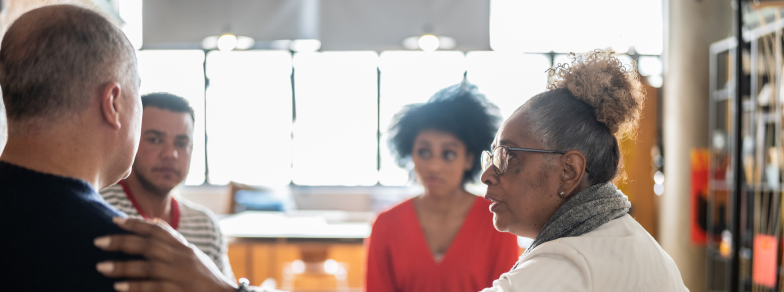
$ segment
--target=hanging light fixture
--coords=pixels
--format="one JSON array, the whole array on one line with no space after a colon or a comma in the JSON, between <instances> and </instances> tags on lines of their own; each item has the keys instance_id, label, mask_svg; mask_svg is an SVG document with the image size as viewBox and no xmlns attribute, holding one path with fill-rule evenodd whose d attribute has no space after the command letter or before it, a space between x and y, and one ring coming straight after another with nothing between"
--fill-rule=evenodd
<instances>
[{"instance_id":1,"label":"hanging light fixture","mask_svg":"<svg viewBox=\"0 0 784 292\"><path fill-rule=\"evenodd\" d=\"M203 39L202 44L202 49L210 50L217 49L221 51L243 50L252 49L255 45L255 41L253 38L245 36L237 36L233 34L227 33L220 36L210 36Z\"/></svg>"},{"instance_id":2,"label":"hanging light fixture","mask_svg":"<svg viewBox=\"0 0 784 292\"><path fill-rule=\"evenodd\" d=\"M321 46L321 42L316 39L297 39L291 41L289 48L291 51L300 52L314 52L319 50Z\"/></svg>"},{"instance_id":3,"label":"hanging light fixture","mask_svg":"<svg viewBox=\"0 0 784 292\"><path fill-rule=\"evenodd\" d=\"M235 35L229 34L224 34L218 38L217 44L217 48L221 51L230 51L234 49L236 47L237 43L237 38Z\"/></svg>"},{"instance_id":4,"label":"hanging light fixture","mask_svg":"<svg viewBox=\"0 0 784 292\"><path fill-rule=\"evenodd\" d=\"M434 35L430 34L426 34L421 36L418 40L418 44L420 48L424 51L429 52L435 51L439 47L440 43L439 38Z\"/></svg>"},{"instance_id":5,"label":"hanging light fixture","mask_svg":"<svg viewBox=\"0 0 784 292\"><path fill-rule=\"evenodd\" d=\"M454 49L456 46L456 42L454 38L446 36L438 36L431 34L426 34L419 36L414 36L404 39L402 44L404 48L411 50L416 50L421 49L421 50L429 52L437 50L437 49L446 50Z\"/></svg>"}]
</instances>

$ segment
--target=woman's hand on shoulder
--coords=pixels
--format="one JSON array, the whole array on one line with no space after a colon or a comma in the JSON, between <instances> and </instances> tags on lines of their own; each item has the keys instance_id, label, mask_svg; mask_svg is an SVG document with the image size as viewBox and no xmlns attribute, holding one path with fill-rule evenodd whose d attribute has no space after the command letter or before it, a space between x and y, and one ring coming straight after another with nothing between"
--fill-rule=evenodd
<instances>
[{"instance_id":1,"label":"woman's hand on shoulder","mask_svg":"<svg viewBox=\"0 0 784 292\"><path fill-rule=\"evenodd\" d=\"M143 256L146 260L117 261L105 261L97 264L97 270L107 277L128 279L126 281L116 282L114 287L118 291L180 291L185 292L212 291L236 291L237 287L232 281L226 278L209 258L199 250L186 242L183 237L161 219L154 222L116 217L113 221L121 228L132 233L112 235L96 238L95 245L102 250Z\"/></svg>"}]
</instances>

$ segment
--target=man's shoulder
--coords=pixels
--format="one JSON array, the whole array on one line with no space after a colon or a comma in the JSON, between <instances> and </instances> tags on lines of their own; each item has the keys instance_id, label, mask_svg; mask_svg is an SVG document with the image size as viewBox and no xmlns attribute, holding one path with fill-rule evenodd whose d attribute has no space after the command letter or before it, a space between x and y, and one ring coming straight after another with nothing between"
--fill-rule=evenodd
<instances>
[{"instance_id":1,"label":"man's shoulder","mask_svg":"<svg viewBox=\"0 0 784 292\"><path fill-rule=\"evenodd\" d=\"M61 236L63 241L68 242L77 237L82 237L92 243L94 237L125 232L111 221L113 217L126 217L126 215L114 208L103 200L93 191L84 192L66 188L61 189L53 188L50 189L39 189L27 193L11 192L2 197L12 199L0 204L0 219L15 219L13 220L0 220L0 224L5 232L19 232L27 235L14 243L21 243L30 236L57 238ZM37 232L30 233L30 229Z\"/></svg>"},{"instance_id":2,"label":"man's shoulder","mask_svg":"<svg viewBox=\"0 0 784 292\"><path fill-rule=\"evenodd\" d=\"M2 210L0 227L6 236L15 240L0 241L0 249L14 252L6 254L0 266L8 267L12 275L4 275L17 282L8 285L28 285L46 274L49 280L58 283L58 287L71 291L81 291L110 290L113 281L97 273L94 265L100 261L116 259L131 259L127 255L103 252L93 245L93 240L97 237L113 234L127 233L111 221L113 217L124 216L103 202L96 193L89 196L68 189L56 190L39 190L23 194L7 194L17 199L4 206ZM28 199L21 198L26 194ZM4 220L11 218L15 220Z\"/></svg>"},{"instance_id":3,"label":"man's shoulder","mask_svg":"<svg viewBox=\"0 0 784 292\"><path fill-rule=\"evenodd\" d=\"M82 216L68 216L68 212L54 213L42 220L19 223L19 228L3 228L5 234L17 239L0 245L3 250L14 251L5 255L2 265L7 267L2 270L11 271L7 278L12 280L11 286L17 285L26 286L40 279L41 275L47 275L47 280L54 283L65 291L110 291L114 281L96 272L95 265L99 262L110 260L121 260L138 259L138 257L117 253L101 251L93 245L94 239L101 236L128 233L115 225L105 215L86 209L74 209L70 212L81 212ZM32 234L29 230L36 230Z\"/></svg>"},{"instance_id":4,"label":"man's shoulder","mask_svg":"<svg viewBox=\"0 0 784 292\"><path fill-rule=\"evenodd\" d=\"M94 190L86 188L77 189L66 186L61 187L54 185L43 187L31 186L13 188L3 193L4 204L0 204L2 210L2 216L20 216L16 218L27 218L23 221L33 225L39 223L50 225L65 224L70 222L66 219L79 220L86 220L85 224L107 222L114 226L111 222L111 218L125 215L105 202Z\"/></svg>"}]
</instances>

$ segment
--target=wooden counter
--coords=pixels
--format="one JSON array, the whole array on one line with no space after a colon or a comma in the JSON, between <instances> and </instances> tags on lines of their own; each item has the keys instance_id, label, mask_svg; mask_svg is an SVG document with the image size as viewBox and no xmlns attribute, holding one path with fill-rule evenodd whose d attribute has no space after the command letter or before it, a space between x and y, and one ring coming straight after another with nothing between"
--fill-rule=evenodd
<instances>
[{"instance_id":1,"label":"wooden counter","mask_svg":"<svg viewBox=\"0 0 784 292\"><path fill-rule=\"evenodd\" d=\"M360 291L363 285L366 253L363 244L364 240L370 233L369 219L373 217L372 213L329 212L299 212L291 213L269 212L245 212L222 219L221 228L225 236L229 238L229 259L235 276L248 278L252 285L259 285L268 278L274 279L278 288L296 291ZM329 263L323 268L328 259L335 261ZM296 260L301 262L292 265Z\"/></svg>"}]
</instances>

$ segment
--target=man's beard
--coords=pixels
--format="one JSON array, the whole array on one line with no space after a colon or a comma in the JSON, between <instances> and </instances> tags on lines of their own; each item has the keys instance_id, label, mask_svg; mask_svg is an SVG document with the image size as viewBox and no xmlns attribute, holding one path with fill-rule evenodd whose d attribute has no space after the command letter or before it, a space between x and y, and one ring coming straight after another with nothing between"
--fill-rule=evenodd
<instances>
[{"instance_id":1,"label":"man's beard","mask_svg":"<svg viewBox=\"0 0 784 292\"><path fill-rule=\"evenodd\" d=\"M148 179L139 171L134 167L132 174L136 177L143 188L149 192L159 196L164 197L170 193L172 189L164 189L160 188L154 184Z\"/></svg>"}]
</instances>

